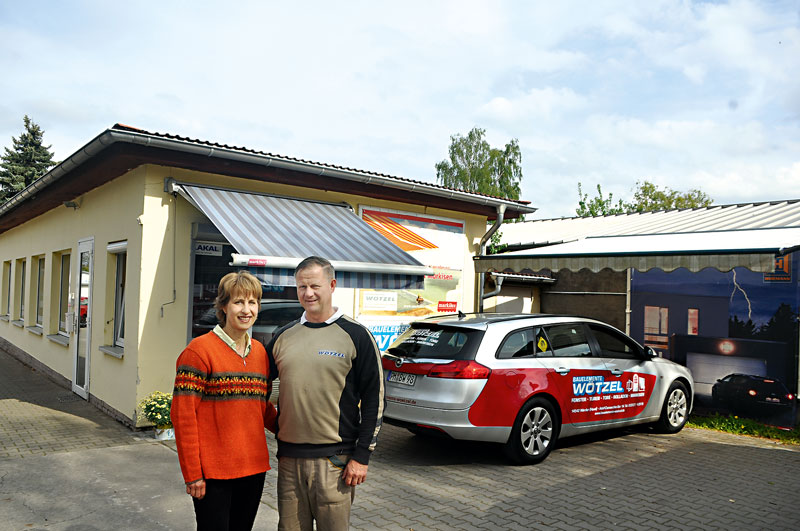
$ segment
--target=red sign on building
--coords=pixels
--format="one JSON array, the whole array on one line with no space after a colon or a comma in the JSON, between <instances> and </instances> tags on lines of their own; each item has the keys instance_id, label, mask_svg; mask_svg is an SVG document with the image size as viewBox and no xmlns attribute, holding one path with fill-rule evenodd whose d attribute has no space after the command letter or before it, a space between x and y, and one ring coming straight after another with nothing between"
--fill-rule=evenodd
<instances>
[{"instance_id":1,"label":"red sign on building","mask_svg":"<svg viewBox=\"0 0 800 531\"><path fill-rule=\"evenodd\" d=\"M437 307L437 311L441 313L453 313L457 311L457 302L453 301L439 301Z\"/></svg>"}]
</instances>

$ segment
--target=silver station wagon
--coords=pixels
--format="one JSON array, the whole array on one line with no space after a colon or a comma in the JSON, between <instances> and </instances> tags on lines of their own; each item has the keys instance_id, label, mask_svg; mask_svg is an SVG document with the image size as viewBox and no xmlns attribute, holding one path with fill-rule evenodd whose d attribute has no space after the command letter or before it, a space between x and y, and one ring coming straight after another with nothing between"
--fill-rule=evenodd
<instances>
[{"instance_id":1,"label":"silver station wagon","mask_svg":"<svg viewBox=\"0 0 800 531\"><path fill-rule=\"evenodd\" d=\"M436 317L415 322L392 345L382 357L386 383L384 421L405 427L415 433L438 431L456 439L503 443L506 456L516 463L528 464L542 461L554 447L558 439L579 434L637 424L652 423L663 432L674 433L682 429L692 408L694 385L690 371L685 367L662 358L613 327L588 318L529 314L460 314Z\"/></svg>"}]
</instances>

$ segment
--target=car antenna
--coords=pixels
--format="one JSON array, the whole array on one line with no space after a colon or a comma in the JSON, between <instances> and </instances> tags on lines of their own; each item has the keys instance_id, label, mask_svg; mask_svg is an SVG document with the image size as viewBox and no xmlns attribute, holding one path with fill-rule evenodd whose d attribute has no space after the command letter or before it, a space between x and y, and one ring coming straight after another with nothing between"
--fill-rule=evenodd
<instances>
[{"instance_id":1,"label":"car antenna","mask_svg":"<svg viewBox=\"0 0 800 531\"><path fill-rule=\"evenodd\" d=\"M459 319L462 319L466 317L466 313L465 315L461 310L458 310L457 314L458 314Z\"/></svg>"}]
</instances>

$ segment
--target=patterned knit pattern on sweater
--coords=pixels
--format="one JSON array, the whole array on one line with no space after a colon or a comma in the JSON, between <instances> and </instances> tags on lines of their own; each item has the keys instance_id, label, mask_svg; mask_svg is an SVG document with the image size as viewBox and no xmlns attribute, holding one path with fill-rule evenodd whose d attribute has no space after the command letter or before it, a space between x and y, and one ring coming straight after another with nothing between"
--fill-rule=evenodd
<instances>
[{"instance_id":1,"label":"patterned knit pattern on sweater","mask_svg":"<svg viewBox=\"0 0 800 531\"><path fill-rule=\"evenodd\" d=\"M270 469L264 428L275 430L276 409L268 400L268 361L263 345L254 339L250 354L244 359L237 354L214 333L210 332L193 340L178 357L171 415L175 431L180 464L185 481L190 482L203 478L228 479L243 477L263 472Z\"/></svg>"}]
</instances>

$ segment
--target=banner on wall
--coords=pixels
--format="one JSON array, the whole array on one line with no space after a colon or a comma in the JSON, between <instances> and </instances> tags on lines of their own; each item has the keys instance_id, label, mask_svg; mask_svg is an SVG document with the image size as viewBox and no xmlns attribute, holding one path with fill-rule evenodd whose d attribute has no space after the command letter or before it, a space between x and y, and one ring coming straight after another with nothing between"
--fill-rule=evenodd
<instances>
[{"instance_id":1,"label":"banner on wall","mask_svg":"<svg viewBox=\"0 0 800 531\"><path fill-rule=\"evenodd\" d=\"M732 271L706 270L695 273L682 268L671 272L655 270L634 273L631 280L630 324L631 336L658 351L664 357L689 367L694 379L695 410L747 417L775 426L793 427L797 420L797 393L800 364L798 336L797 263L792 263L792 254L776 259L775 272L765 273L736 268Z\"/></svg>"},{"instance_id":2,"label":"banner on wall","mask_svg":"<svg viewBox=\"0 0 800 531\"><path fill-rule=\"evenodd\" d=\"M463 267L466 259L465 222L460 220L372 207L361 207L360 214L363 220L377 231L423 264L432 268L435 274L424 277L424 289L410 290L378 290L360 289L358 296L358 313L360 321L373 329L373 334L384 351L410 321L434 315L457 312L463 305Z\"/></svg>"},{"instance_id":3,"label":"banner on wall","mask_svg":"<svg viewBox=\"0 0 800 531\"><path fill-rule=\"evenodd\" d=\"M763 279L765 283L774 282L791 282L792 278L791 273L791 255L787 255L776 258L775 263L775 270L772 272L763 274Z\"/></svg>"}]
</instances>

